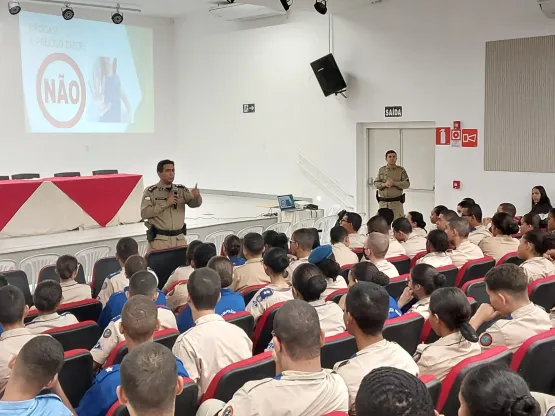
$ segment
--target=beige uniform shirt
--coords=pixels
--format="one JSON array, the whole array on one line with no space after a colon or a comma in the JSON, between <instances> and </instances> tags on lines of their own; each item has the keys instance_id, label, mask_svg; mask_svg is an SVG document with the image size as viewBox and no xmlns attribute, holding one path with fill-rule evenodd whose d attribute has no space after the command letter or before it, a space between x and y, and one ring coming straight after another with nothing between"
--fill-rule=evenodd
<instances>
[{"instance_id":1,"label":"beige uniform shirt","mask_svg":"<svg viewBox=\"0 0 555 416\"><path fill-rule=\"evenodd\" d=\"M550 395L542 393L535 392L531 392L531 393L535 400L539 403L541 411L540 414L542 416L553 416L555 413L555 396Z\"/></svg>"},{"instance_id":2,"label":"beige uniform shirt","mask_svg":"<svg viewBox=\"0 0 555 416\"><path fill-rule=\"evenodd\" d=\"M218 415L222 416L321 416L336 411L348 412L348 391L343 379L328 369L323 369L318 372L311 372L285 371L276 377L247 382L244 386L235 393L233 397Z\"/></svg>"},{"instance_id":3,"label":"beige uniform shirt","mask_svg":"<svg viewBox=\"0 0 555 416\"><path fill-rule=\"evenodd\" d=\"M480 248L476 245L465 239L460 245L453 250L446 253L451 257L453 265L457 267L457 268L461 268L466 262L484 257L484 254Z\"/></svg>"},{"instance_id":4,"label":"beige uniform shirt","mask_svg":"<svg viewBox=\"0 0 555 416\"><path fill-rule=\"evenodd\" d=\"M436 268L453 265L452 258L445 253L441 252L432 252L434 253L429 253L417 260L416 264L427 264L432 266Z\"/></svg>"},{"instance_id":5,"label":"beige uniform shirt","mask_svg":"<svg viewBox=\"0 0 555 416\"><path fill-rule=\"evenodd\" d=\"M492 237L494 236L485 238L481 241L479 246L481 249L485 256L491 256L497 261L507 254L510 253L518 251L519 241L511 236L500 236Z\"/></svg>"},{"instance_id":6,"label":"beige uniform shirt","mask_svg":"<svg viewBox=\"0 0 555 416\"><path fill-rule=\"evenodd\" d=\"M406 255L412 259L418 252L426 251L426 245L427 239L414 233L410 233L406 241L401 243L406 252Z\"/></svg>"},{"instance_id":7,"label":"beige uniform shirt","mask_svg":"<svg viewBox=\"0 0 555 416\"><path fill-rule=\"evenodd\" d=\"M205 392L214 376L224 367L252 356L252 342L243 330L236 325L226 322L220 315L210 314L195 320L195 326L179 336L173 348L173 353L181 360L191 379L199 385L199 397Z\"/></svg>"},{"instance_id":8,"label":"beige uniform shirt","mask_svg":"<svg viewBox=\"0 0 555 416\"><path fill-rule=\"evenodd\" d=\"M403 245L397 240L393 236L389 236L389 247L385 257L388 258L396 257L400 256L405 255L407 254L405 249Z\"/></svg>"},{"instance_id":9,"label":"beige uniform shirt","mask_svg":"<svg viewBox=\"0 0 555 416\"><path fill-rule=\"evenodd\" d=\"M413 234L426 238L427 238L427 236L428 232L424 229L418 227L414 227L413 230Z\"/></svg>"},{"instance_id":10,"label":"beige uniform shirt","mask_svg":"<svg viewBox=\"0 0 555 416\"><path fill-rule=\"evenodd\" d=\"M166 292L172 284L182 280L188 280L190 276L194 270L191 266L184 266L182 267L178 267L169 277L166 283L163 287L163 291Z\"/></svg>"},{"instance_id":11,"label":"beige uniform shirt","mask_svg":"<svg viewBox=\"0 0 555 416\"><path fill-rule=\"evenodd\" d=\"M504 345L513 353L529 338L549 330L553 327L547 312L533 303L529 304L517 310L511 314L512 319L501 319L497 321L485 332L480 336L479 343L483 349L489 349L495 346Z\"/></svg>"},{"instance_id":12,"label":"beige uniform shirt","mask_svg":"<svg viewBox=\"0 0 555 416\"><path fill-rule=\"evenodd\" d=\"M233 275L233 280L230 289L233 291L238 292L250 286L270 283L270 279L266 274L262 262L262 258L248 259L245 264L234 268Z\"/></svg>"},{"instance_id":13,"label":"beige uniform shirt","mask_svg":"<svg viewBox=\"0 0 555 416\"><path fill-rule=\"evenodd\" d=\"M420 374L429 374L435 376L439 381L443 380L451 369L463 360L481 353L481 348L479 344L468 341L458 332L444 337L431 344L423 344L419 345L415 354L414 358L418 365Z\"/></svg>"},{"instance_id":14,"label":"beige uniform shirt","mask_svg":"<svg viewBox=\"0 0 555 416\"><path fill-rule=\"evenodd\" d=\"M354 403L358 390L363 378L374 369L382 367L392 367L406 371L413 375L417 376L419 372L418 366L408 352L396 343L385 340L370 345L359 351L351 359L334 364L334 370L344 379L349 391L349 406L354 411Z\"/></svg>"},{"instance_id":15,"label":"beige uniform shirt","mask_svg":"<svg viewBox=\"0 0 555 416\"><path fill-rule=\"evenodd\" d=\"M422 315L425 320L428 319L430 314L429 309L430 297L428 297L420 300L413 305L408 312L415 312L421 315Z\"/></svg>"},{"instance_id":16,"label":"beige uniform shirt","mask_svg":"<svg viewBox=\"0 0 555 416\"><path fill-rule=\"evenodd\" d=\"M92 298L91 286L85 284L81 284L73 280L69 279L70 280L61 280L60 284L62 288L62 303L67 303L80 301Z\"/></svg>"},{"instance_id":17,"label":"beige uniform shirt","mask_svg":"<svg viewBox=\"0 0 555 416\"><path fill-rule=\"evenodd\" d=\"M8 365L12 357L20 352L21 348L29 341L38 335L33 334L26 328L19 328L3 332L0 336L0 395L3 395L10 373Z\"/></svg>"},{"instance_id":18,"label":"beige uniform shirt","mask_svg":"<svg viewBox=\"0 0 555 416\"><path fill-rule=\"evenodd\" d=\"M324 332L326 337L336 335L346 331L346 329L343 317L343 312L337 304L333 302L326 302L322 300L309 302L317 311L319 318L321 330Z\"/></svg>"},{"instance_id":19,"label":"beige uniform shirt","mask_svg":"<svg viewBox=\"0 0 555 416\"><path fill-rule=\"evenodd\" d=\"M90 352L93 358L94 362L103 365L114 348L121 342L125 341L125 337L120 330L121 316L118 316L110 322L97 343ZM178 329L175 316L169 309L163 306L158 306L158 319L160 323L160 330L167 329Z\"/></svg>"},{"instance_id":20,"label":"beige uniform shirt","mask_svg":"<svg viewBox=\"0 0 555 416\"><path fill-rule=\"evenodd\" d=\"M400 276L399 275L399 273L396 267L391 263L385 259L384 259L373 264L378 268L378 270L382 272L391 278Z\"/></svg>"},{"instance_id":21,"label":"beige uniform shirt","mask_svg":"<svg viewBox=\"0 0 555 416\"><path fill-rule=\"evenodd\" d=\"M535 257L525 261L520 266L524 271L528 277L529 283L531 283L536 280L550 276L555 275L555 265L549 260L543 257Z\"/></svg>"},{"instance_id":22,"label":"beige uniform shirt","mask_svg":"<svg viewBox=\"0 0 555 416\"><path fill-rule=\"evenodd\" d=\"M361 234L350 234L348 235L349 241L349 247L352 249L357 249L364 248L364 247L367 237Z\"/></svg>"},{"instance_id":23,"label":"beige uniform shirt","mask_svg":"<svg viewBox=\"0 0 555 416\"><path fill-rule=\"evenodd\" d=\"M55 313L39 316L34 319L30 322L26 324L26 328L33 334L39 334L43 332L51 329L58 328L70 325L80 323L77 319L72 313L68 312L61 314Z\"/></svg>"},{"instance_id":24,"label":"beige uniform shirt","mask_svg":"<svg viewBox=\"0 0 555 416\"><path fill-rule=\"evenodd\" d=\"M347 289L348 287L346 282L344 278L340 275L338 276L334 282L332 278L326 278L327 284L327 288L322 294L320 298L320 299L325 300L327 296L337 290L342 289Z\"/></svg>"},{"instance_id":25,"label":"beige uniform shirt","mask_svg":"<svg viewBox=\"0 0 555 416\"><path fill-rule=\"evenodd\" d=\"M302 264L308 263L308 257L304 257L292 261L288 269L289 275L288 274L288 279L290 280L292 279L292 275L295 269Z\"/></svg>"},{"instance_id":26,"label":"beige uniform shirt","mask_svg":"<svg viewBox=\"0 0 555 416\"><path fill-rule=\"evenodd\" d=\"M187 304L188 294L187 283L183 282L173 288L166 296L166 304L171 310L175 312L182 306Z\"/></svg>"},{"instance_id":27,"label":"beige uniform shirt","mask_svg":"<svg viewBox=\"0 0 555 416\"><path fill-rule=\"evenodd\" d=\"M266 310L271 307L271 306L281 302L285 302L293 299L292 288L283 288L270 284L256 293L246 307L246 311L252 314L256 323Z\"/></svg>"},{"instance_id":28,"label":"beige uniform shirt","mask_svg":"<svg viewBox=\"0 0 555 416\"><path fill-rule=\"evenodd\" d=\"M332 246L332 249L336 262L342 267L346 265L355 264L359 262L358 256L348 247L342 243L337 243Z\"/></svg>"},{"instance_id":29,"label":"beige uniform shirt","mask_svg":"<svg viewBox=\"0 0 555 416\"><path fill-rule=\"evenodd\" d=\"M385 198L390 198L397 197L403 194L403 190L410 187L410 181L407 172L403 167L399 166L390 167L388 165L380 167L374 185L379 190L379 196ZM385 183L389 177L393 180L393 186L389 187L390 188L385 187Z\"/></svg>"},{"instance_id":30,"label":"beige uniform shirt","mask_svg":"<svg viewBox=\"0 0 555 416\"><path fill-rule=\"evenodd\" d=\"M104 281L102 288L98 295L97 299L101 302L104 307L113 293L119 292L124 290L129 284L129 280L126 275L123 269L120 272L107 277Z\"/></svg>"},{"instance_id":31,"label":"beige uniform shirt","mask_svg":"<svg viewBox=\"0 0 555 416\"><path fill-rule=\"evenodd\" d=\"M487 227L483 225L479 225L479 226L474 229L474 230L470 232L468 239L471 242L477 245L479 245L483 239L488 237L492 237L492 236L491 232L487 229Z\"/></svg>"}]
</instances>

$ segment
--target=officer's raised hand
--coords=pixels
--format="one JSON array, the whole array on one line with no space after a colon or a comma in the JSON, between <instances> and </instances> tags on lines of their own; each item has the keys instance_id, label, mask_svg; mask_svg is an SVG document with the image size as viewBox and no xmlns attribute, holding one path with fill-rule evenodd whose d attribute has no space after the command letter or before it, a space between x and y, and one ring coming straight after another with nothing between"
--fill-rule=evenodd
<instances>
[{"instance_id":1,"label":"officer's raised hand","mask_svg":"<svg viewBox=\"0 0 555 416\"><path fill-rule=\"evenodd\" d=\"M167 200L167 206L172 206L176 204L178 199L177 195L175 193L171 192Z\"/></svg>"}]
</instances>

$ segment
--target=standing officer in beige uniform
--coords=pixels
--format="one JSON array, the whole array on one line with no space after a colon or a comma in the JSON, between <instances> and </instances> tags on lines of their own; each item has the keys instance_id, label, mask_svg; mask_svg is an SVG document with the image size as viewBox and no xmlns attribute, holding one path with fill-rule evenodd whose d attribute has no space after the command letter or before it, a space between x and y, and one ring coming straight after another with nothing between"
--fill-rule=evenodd
<instances>
[{"instance_id":1,"label":"standing officer in beige uniform","mask_svg":"<svg viewBox=\"0 0 555 416\"><path fill-rule=\"evenodd\" d=\"M397 152L390 150L386 152L386 158L387 164L379 169L374 185L377 189L376 195L380 208L389 208L393 210L394 214L394 218L404 217L404 212L403 205L405 201L405 197L403 190L410 187L410 181L407 172L403 167L396 165L397 159Z\"/></svg>"},{"instance_id":2,"label":"standing officer in beige uniform","mask_svg":"<svg viewBox=\"0 0 555 416\"><path fill-rule=\"evenodd\" d=\"M157 170L160 180L157 184L147 188L144 192L141 207L141 218L147 221L148 230L147 236L151 250L163 249L188 245L185 236L186 231L185 218L185 204L192 208L200 207L202 203L202 198L197 186L190 191L183 185L173 185L175 173L174 162L170 160L163 160L157 164Z\"/></svg>"}]
</instances>

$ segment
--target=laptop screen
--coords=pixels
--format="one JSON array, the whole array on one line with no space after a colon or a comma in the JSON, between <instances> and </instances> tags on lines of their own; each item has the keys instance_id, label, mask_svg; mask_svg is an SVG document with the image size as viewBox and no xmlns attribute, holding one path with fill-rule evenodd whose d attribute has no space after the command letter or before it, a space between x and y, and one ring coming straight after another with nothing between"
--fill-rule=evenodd
<instances>
[{"instance_id":1,"label":"laptop screen","mask_svg":"<svg viewBox=\"0 0 555 416\"><path fill-rule=\"evenodd\" d=\"M281 196L278 196L278 203L279 207L282 211L295 209L295 205L293 195L285 195Z\"/></svg>"}]
</instances>

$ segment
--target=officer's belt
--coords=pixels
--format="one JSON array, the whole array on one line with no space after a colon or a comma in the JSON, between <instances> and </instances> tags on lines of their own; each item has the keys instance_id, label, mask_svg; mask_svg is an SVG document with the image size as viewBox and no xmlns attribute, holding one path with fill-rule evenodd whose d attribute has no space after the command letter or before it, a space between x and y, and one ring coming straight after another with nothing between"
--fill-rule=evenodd
<instances>
[{"instance_id":1,"label":"officer's belt","mask_svg":"<svg viewBox=\"0 0 555 416\"><path fill-rule=\"evenodd\" d=\"M405 194L403 194L397 197L393 197L389 198L380 197L378 191L376 191L376 198L378 202L399 202L404 203L405 201Z\"/></svg>"},{"instance_id":2,"label":"officer's belt","mask_svg":"<svg viewBox=\"0 0 555 416\"><path fill-rule=\"evenodd\" d=\"M178 236L182 234L183 234L183 229L173 230L164 230L156 229L156 233L157 235L170 236Z\"/></svg>"}]
</instances>

